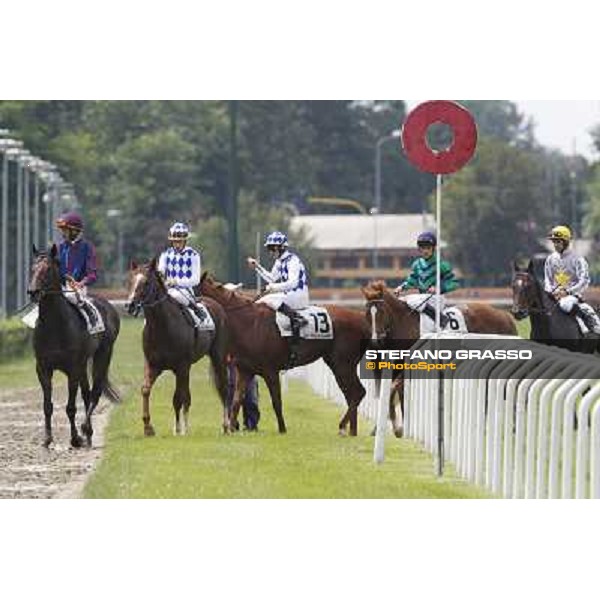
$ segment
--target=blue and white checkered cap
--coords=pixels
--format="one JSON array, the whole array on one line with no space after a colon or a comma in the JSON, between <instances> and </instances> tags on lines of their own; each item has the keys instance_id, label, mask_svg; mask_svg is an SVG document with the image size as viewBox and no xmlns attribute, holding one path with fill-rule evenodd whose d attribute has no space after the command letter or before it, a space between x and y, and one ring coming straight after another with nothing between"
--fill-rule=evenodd
<instances>
[{"instance_id":1,"label":"blue and white checkered cap","mask_svg":"<svg viewBox=\"0 0 600 600\"><path fill-rule=\"evenodd\" d=\"M287 236L283 233L279 231L273 231L266 236L265 242L264 246L267 247L272 245L283 246L288 246L288 240Z\"/></svg>"},{"instance_id":2,"label":"blue and white checkered cap","mask_svg":"<svg viewBox=\"0 0 600 600\"><path fill-rule=\"evenodd\" d=\"M169 240L173 240L186 239L189 235L189 229L187 225L183 223L179 222L175 222L169 230Z\"/></svg>"}]
</instances>

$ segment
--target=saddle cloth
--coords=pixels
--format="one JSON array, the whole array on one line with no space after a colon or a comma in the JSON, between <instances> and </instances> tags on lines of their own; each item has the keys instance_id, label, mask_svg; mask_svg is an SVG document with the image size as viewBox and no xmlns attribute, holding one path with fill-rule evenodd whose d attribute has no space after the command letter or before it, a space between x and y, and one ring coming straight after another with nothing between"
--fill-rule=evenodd
<instances>
[{"instance_id":1,"label":"saddle cloth","mask_svg":"<svg viewBox=\"0 0 600 600\"><path fill-rule=\"evenodd\" d=\"M575 319L578 325L580 331L583 336L587 336L586 335L591 332L583 320L580 316L575 316Z\"/></svg>"},{"instance_id":2,"label":"saddle cloth","mask_svg":"<svg viewBox=\"0 0 600 600\"><path fill-rule=\"evenodd\" d=\"M448 319L447 326L442 330L454 333L468 333L465 319L461 310L457 306L452 306L444 309L442 312ZM435 321L424 313L420 313L420 325L421 335L435 332Z\"/></svg>"},{"instance_id":3,"label":"saddle cloth","mask_svg":"<svg viewBox=\"0 0 600 600\"><path fill-rule=\"evenodd\" d=\"M215 324L213 319L210 313L205 305L201 302L197 302L197 306L201 307L203 309L204 317L201 321L196 314L191 308L185 307L185 309L191 317L193 321L196 325L196 329L202 331L211 331L215 330Z\"/></svg>"},{"instance_id":4,"label":"saddle cloth","mask_svg":"<svg viewBox=\"0 0 600 600\"><path fill-rule=\"evenodd\" d=\"M91 306L96 316L96 325L92 326L86 312L82 309L75 305L72 305L84 319L88 332L92 335L101 333L105 331L105 325L101 313L93 303L94 302L86 302L87 306ZM24 324L31 329L35 329L39 316L39 307L36 303L21 319Z\"/></svg>"},{"instance_id":5,"label":"saddle cloth","mask_svg":"<svg viewBox=\"0 0 600 600\"><path fill-rule=\"evenodd\" d=\"M309 322L300 329L300 337L304 339L333 339L333 328L330 315L324 307L314 306L310 306L304 309L296 311ZM276 321L281 337L288 337L292 336L290 319L281 312L275 311Z\"/></svg>"}]
</instances>

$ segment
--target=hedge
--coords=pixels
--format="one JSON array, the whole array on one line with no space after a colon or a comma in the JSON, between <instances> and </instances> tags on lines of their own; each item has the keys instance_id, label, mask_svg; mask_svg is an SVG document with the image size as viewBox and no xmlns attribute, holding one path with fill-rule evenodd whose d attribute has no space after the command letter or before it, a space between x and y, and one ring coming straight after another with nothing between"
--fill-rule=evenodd
<instances>
[{"instance_id":1,"label":"hedge","mask_svg":"<svg viewBox=\"0 0 600 600\"><path fill-rule=\"evenodd\" d=\"M0 363L25 354L26 351L31 349L31 342L33 330L27 327L18 319L10 319L6 320L0 320Z\"/></svg>"}]
</instances>

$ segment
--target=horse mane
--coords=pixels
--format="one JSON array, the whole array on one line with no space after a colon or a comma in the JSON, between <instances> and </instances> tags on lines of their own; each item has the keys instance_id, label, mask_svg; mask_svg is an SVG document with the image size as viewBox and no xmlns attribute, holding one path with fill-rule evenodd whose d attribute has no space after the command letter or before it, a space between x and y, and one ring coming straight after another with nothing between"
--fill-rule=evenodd
<instances>
[{"instance_id":1,"label":"horse mane","mask_svg":"<svg viewBox=\"0 0 600 600\"><path fill-rule=\"evenodd\" d=\"M366 286L362 288L363 294L368 301L373 301L382 300L387 303L396 306L403 306L409 308L407 304L399 300L390 290L387 286L384 280L373 280Z\"/></svg>"},{"instance_id":2,"label":"horse mane","mask_svg":"<svg viewBox=\"0 0 600 600\"><path fill-rule=\"evenodd\" d=\"M220 293L224 295L224 299L228 304L236 301L245 305L254 304L254 299L241 292L225 288L224 284L216 280L210 275L208 271L205 271L202 275L200 282L200 287L204 284L212 286L215 289Z\"/></svg>"}]
</instances>

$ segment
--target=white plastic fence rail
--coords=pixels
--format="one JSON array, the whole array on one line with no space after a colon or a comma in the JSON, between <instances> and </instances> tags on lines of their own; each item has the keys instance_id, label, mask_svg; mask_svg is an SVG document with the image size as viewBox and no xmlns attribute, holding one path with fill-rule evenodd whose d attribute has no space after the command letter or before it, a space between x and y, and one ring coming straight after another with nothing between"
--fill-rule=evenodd
<instances>
[{"instance_id":1,"label":"white plastic fence rail","mask_svg":"<svg viewBox=\"0 0 600 600\"><path fill-rule=\"evenodd\" d=\"M495 494L510 498L600 498L600 380L588 378L592 372L596 378L600 365L599 359L556 348L535 344L534 358L521 367L514 362L488 361L462 363L451 378L444 379L444 448L447 459L454 464L459 475L475 484L484 486ZM430 451L434 451L438 432L437 391L438 379L407 378L405 385L405 435L419 441ZM511 337L471 335L460 336L444 334L439 339L472 339L493 338L496 349L503 340L510 344ZM434 334L425 337L435 339Z\"/></svg>"}]
</instances>

